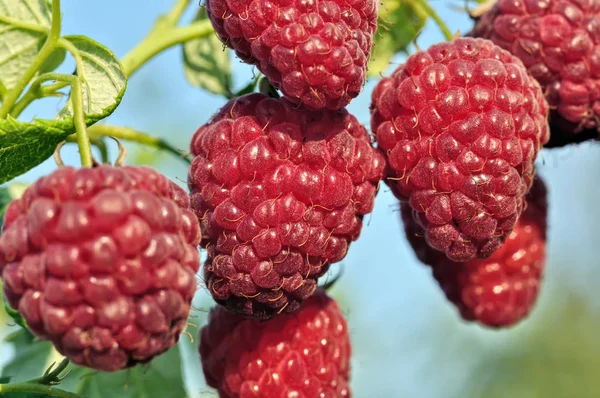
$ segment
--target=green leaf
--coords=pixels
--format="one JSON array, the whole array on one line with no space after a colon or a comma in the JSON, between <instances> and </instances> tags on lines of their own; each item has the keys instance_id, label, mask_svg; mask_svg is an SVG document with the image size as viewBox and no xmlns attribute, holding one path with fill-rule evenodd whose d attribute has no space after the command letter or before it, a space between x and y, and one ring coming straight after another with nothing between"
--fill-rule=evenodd
<instances>
[{"instance_id":1,"label":"green leaf","mask_svg":"<svg viewBox=\"0 0 600 398\"><path fill-rule=\"evenodd\" d=\"M51 363L55 361L57 355L52 346L49 342L37 340L28 332L24 330L20 330L10 336L10 343L14 345L15 352L9 363L2 369L1 377L11 377L13 382L20 382L36 378L41 376Z\"/></svg>"},{"instance_id":2,"label":"green leaf","mask_svg":"<svg viewBox=\"0 0 600 398\"><path fill-rule=\"evenodd\" d=\"M375 42L370 63L368 72L370 76L378 76L385 72L388 68L391 60L394 55L402 51L406 51L409 45L414 41L424 25L428 15L410 0L387 0L381 4L379 19L379 27L375 37Z\"/></svg>"},{"instance_id":3,"label":"green leaf","mask_svg":"<svg viewBox=\"0 0 600 398\"><path fill-rule=\"evenodd\" d=\"M231 90L232 76L229 54L229 50L225 48L217 36L213 34L208 37L189 41L183 45L184 72L187 79L192 85L206 90L212 93L222 95L228 97L232 96ZM199 10L194 22L205 20L207 19L205 7Z\"/></svg>"},{"instance_id":4,"label":"green leaf","mask_svg":"<svg viewBox=\"0 0 600 398\"><path fill-rule=\"evenodd\" d=\"M23 183L15 183L7 186L0 187L0 230L1 230L3 223L4 214L8 205L12 200L20 198L24 192L28 185Z\"/></svg>"},{"instance_id":5,"label":"green leaf","mask_svg":"<svg viewBox=\"0 0 600 398\"><path fill-rule=\"evenodd\" d=\"M73 132L72 119L66 122L56 121L35 120L30 123L21 122L11 117L0 119L0 183L3 183L15 177L24 173L42 162L52 155L57 145Z\"/></svg>"},{"instance_id":6,"label":"green leaf","mask_svg":"<svg viewBox=\"0 0 600 398\"><path fill-rule=\"evenodd\" d=\"M47 36L51 25L51 6L46 0L0 0L0 82L9 90L14 86L37 55Z\"/></svg>"},{"instance_id":7,"label":"green leaf","mask_svg":"<svg viewBox=\"0 0 600 398\"><path fill-rule=\"evenodd\" d=\"M11 377L7 376L5 377L0 377L0 384L5 384L10 383Z\"/></svg>"},{"instance_id":8,"label":"green leaf","mask_svg":"<svg viewBox=\"0 0 600 398\"><path fill-rule=\"evenodd\" d=\"M141 398L164 397L182 398L187 397L182 376L181 359L178 347L176 346L166 353L154 359L147 365L141 365L134 368L118 372L110 373L97 372L86 368L70 365L67 369L72 371L68 377L61 383L60 388L68 390L89 398L117 397L122 398Z\"/></svg>"},{"instance_id":9,"label":"green leaf","mask_svg":"<svg viewBox=\"0 0 600 398\"><path fill-rule=\"evenodd\" d=\"M44 63L43 63L38 72L40 74L54 71L56 69L63 63L66 56L66 50L62 48L56 48Z\"/></svg>"},{"instance_id":10,"label":"green leaf","mask_svg":"<svg viewBox=\"0 0 600 398\"><path fill-rule=\"evenodd\" d=\"M1 230L3 223L4 214L9 203L11 202L12 198L9 191L8 187L0 187L0 230Z\"/></svg>"},{"instance_id":11,"label":"green leaf","mask_svg":"<svg viewBox=\"0 0 600 398\"><path fill-rule=\"evenodd\" d=\"M85 36L66 36L62 38L71 43L76 49L82 63L78 65L77 76L82 80L82 88L83 108L88 126L110 115L116 108L120 102L125 91L127 79L119 60L107 47ZM59 114L59 118L73 118L73 106L70 98L67 105Z\"/></svg>"}]
</instances>

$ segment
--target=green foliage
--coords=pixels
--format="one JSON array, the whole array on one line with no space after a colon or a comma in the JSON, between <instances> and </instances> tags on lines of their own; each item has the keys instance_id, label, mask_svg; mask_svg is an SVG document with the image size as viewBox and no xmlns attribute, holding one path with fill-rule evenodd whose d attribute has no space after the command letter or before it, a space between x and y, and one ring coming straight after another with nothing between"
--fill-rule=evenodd
<instances>
[{"instance_id":1,"label":"green foliage","mask_svg":"<svg viewBox=\"0 0 600 398\"><path fill-rule=\"evenodd\" d=\"M36 340L27 330L19 330L7 337L7 341L11 343L16 351L12 359L2 370L1 377L10 377L13 382L17 381L21 382L41 376L49 365L53 351L52 345L48 342Z\"/></svg>"},{"instance_id":2,"label":"green foliage","mask_svg":"<svg viewBox=\"0 0 600 398\"><path fill-rule=\"evenodd\" d=\"M408 47L416 38L423 27L428 16L413 0L389 0L381 3L379 17L379 27L375 37L375 41L372 58L369 67L369 75L374 76L380 76L388 67L393 56L399 52L406 51Z\"/></svg>"},{"instance_id":3,"label":"green foliage","mask_svg":"<svg viewBox=\"0 0 600 398\"><path fill-rule=\"evenodd\" d=\"M228 97L232 97L231 87L232 83L231 66L229 55L230 51L224 47L222 43L215 33L208 37L189 41L183 44L184 71L188 82L194 86L204 89L212 93L222 95ZM204 21L208 19L205 7L201 7L194 21Z\"/></svg>"},{"instance_id":4,"label":"green foliage","mask_svg":"<svg viewBox=\"0 0 600 398\"><path fill-rule=\"evenodd\" d=\"M84 36L65 36L59 40L60 47L56 47L37 72L43 80L53 80L61 76L42 74L53 70L63 62L67 48L75 59L77 66L76 76L81 82L81 91L82 104L76 104L82 107L86 124L90 125L108 116L116 109L125 91L127 80L122 67L115 55L106 47ZM0 120L0 183L6 182L38 165L52 155L58 143L64 140L75 131L73 99L69 99L65 108L60 112L58 121L35 120L31 122L21 122L9 116ZM50 7L47 1L0 0L0 9L9 17L0 17L0 38L10 45L35 44L35 50L30 53L22 48L18 50L0 47L0 80L6 89L11 89L22 76L22 71L33 62L50 26Z\"/></svg>"},{"instance_id":5,"label":"green foliage","mask_svg":"<svg viewBox=\"0 0 600 398\"><path fill-rule=\"evenodd\" d=\"M30 66L37 55L47 36L51 25L51 8L47 0L0 0L0 47L0 81L7 90L11 89L23 75L26 69ZM48 67L53 66L49 63Z\"/></svg>"},{"instance_id":6,"label":"green foliage","mask_svg":"<svg viewBox=\"0 0 600 398\"><path fill-rule=\"evenodd\" d=\"M54 121L36 120L31 123L20 122L10 116L5 119L0 119L0 183L6 182L38 165L52 155L57 145L73 132L72 123Z\"/></svg>"},{"instance_id":7,"label":"green foliage","mask_svg":"<svg viewBox=\"0 0 600 398\"><path fill-rule=\"evenodd\" d=\"M181 360L179 350L177 346L157 358L147 365L141 365L131 369L113 373L107 373L99 372L77 366L70 365L68 369L72 373L60 384L60 388L77 393L88 398L99 398L110 397L129 398L162 397L185 398L186 394L182 377Z\"/></svg>"},{"instance_id":8,"label":"green foliage","mask_svg":"<svg viewBox=\"0 0 600 398\"><path fill-rule=\"evenodd\" d=\"M60 384L61 389L73 392L89 398L117 397L121 398L136 397L186 397L182 376L181 355L177 346L166 353L156 358L149 365L141 365L131 369L113 373L104 373L70 364L67 369L68 375ZM21 330L10 335L8 339L15 349L15 355L3 370L0 378L11 378L11 382L22 382L40 377L51 364L60 361L62 357L55 351L50 343L37 340L26 331Z\"/></svg>"},{"instance_id":9,"label":"green foliage","mask_svg":"<svg viewBox=\"0 0 600 398\"><path fill-rule=\"evenodd\" d=\"M77 64L77 76L82 83L83 108L88 126L110 115L116 108L120 102L125 91L127 78L117 57L105 46L85 36L66 36L62 38L69 42L76 50L75 57ZM71 98L65 108L60 112L59 117L73 117L73 106Z\"/></svg>"}]
</instances>

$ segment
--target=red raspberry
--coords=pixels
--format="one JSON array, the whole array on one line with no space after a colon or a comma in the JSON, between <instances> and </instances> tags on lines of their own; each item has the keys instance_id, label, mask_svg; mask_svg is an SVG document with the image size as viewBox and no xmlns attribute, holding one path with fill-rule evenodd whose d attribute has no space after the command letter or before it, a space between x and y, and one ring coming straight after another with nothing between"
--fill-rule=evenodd
<instances>
[{"instance_id":1,"label":"red raspberry","mask_svg":"<svg viewBox=\"0 0 600 398\"><path fill-rule=\"evenodd\" d=\"M537 179L528 198L528 206L520 218L515 228L501 248L487 259L477 259L462 263L452 262L441 253L430 248L422 238L422 230L412 217L413 212L405 203L401 208L407 237L417 256L422 262L432 267L433 274L447 297L459 310L464 320L477 322L492 327L500 327L513 325L528 315L537 298L545 262L546 230L546 216L547 210L545 186L541 180Z\"/></svg>"},{"instance_id":2,"label":"red raspberry","mask_svg":"<svg viewBox=\"0 0 600 398\"><path fill-rule=\"evenodd\" d=\"M455 262L490 256L511 232L522 209L522 197L529 189L534 173L533 163L542 145L548 141L547 104L537 83L529 77L521 61L486 39L459 38L447 43L442 43L413 55L389 77L382 80L373 92L372 125L380 149L388 159L387 183L400 200L408 199L412 208L417 211L428 242L434 248L444 252Z\"/></svg>"},{"instance_id":3,"label":"red raspberry","mask_svg":"<svg viewBox=\"0 0 600 398\"><path fill-rule=\"evenodd\" d=\"M206 125L199 128L191 142L191 151L195 156L188 176L193 208L200 220L205 235L201 244L209 251L204 270L207 287L217 301L237 313L264 319L283 311L290 312L297 310L301 302L314 292L317 278L327 272L329 265L345 258L349 243L357 239L361 231L363 215L372 211L378 184L383 175L384 159L372 146L365 128L345 110L312 112L297 108L285 99L273 99L260 94L252 94L231 101Z\"/></svg>"},{"instance_id":4,"label":"red raspberry","mask_svg":"<svg viewBox=\"0 0 600 398\"><path fill-rule=\"evenodd\" d=\"M218 35L225 44L234 50L244 62L257 65L275 87L281 90L288 99L296 103L302 103L313 109L341 109L360 93L364 83L374 35L376 30L379 0L332 0L328 1L282 0L207 0L207 13Z\"/></svg>"},{"instance_id":5,"label":"red raspberry","mask_svg":"<svg viewBox=\"0 0 600 398\"><path fill-rule=\"evenodd\" d=\"M580 139L572 134L582 132L589 138L590 134L583 130L593 129L597 138L600 127L600 0L499 0L494 7L478 20L471 35L490 39L498 45L510 51L522 60L531 73L544 88L548 101L554 110L553 115L561 128L556 131L570 132L572 141Z\"/></svg>"},{"instance_id":6,"label":"red raspberry","mask_svg":"<svg viewBox=\"0 0 600 398\"><path fill-rule=\"evenodd\" d=\"M336 302L319 289L305 304L299 312L282 316L266 322L244 319L229 312L219 306L211 312L208 323L200 332L200 356L208 385L217 389L221 398L288 397L306 397L339 398L352 396L349 385L351 347L347 324Z\"/></svg>"},{"instance_id":7,"label":"red raspberry","mask_svg":"<svg viewBox=\"0 0 600 398\"><path fill-rule=\"evenodd\" d=\"M175 344L186 323L196 286L195 274L199 267L198 243L201 237L197 219L189 208L189 198L185 192L159 173L147 167L99 167L77 169L65 166L38 180L26 190L22 198L9 203L0 240L0 267L4 284L4 292L9 304L23 315L31 331L40 338L50 340L60 352L77 364L105 371L114 371L149 361Z\"/></svg>"}]
</instances>

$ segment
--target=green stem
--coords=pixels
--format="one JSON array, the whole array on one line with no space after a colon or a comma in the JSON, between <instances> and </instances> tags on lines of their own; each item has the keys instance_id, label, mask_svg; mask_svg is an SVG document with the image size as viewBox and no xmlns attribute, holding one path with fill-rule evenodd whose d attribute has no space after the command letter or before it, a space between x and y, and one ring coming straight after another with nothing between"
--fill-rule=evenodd
<instances>
[{"instance_id":1,"label":"green stem","mask_svg":"<svg viewBox=\"0 0 600 398\"><path fill-rule=\"evenodd\" d=\"M453 35L448 27L444 21L440 17L437 13L426 0L415 0L416 4L422 8L426 13L430 17L434 20L442 32L444 36L447 41L451 41L454 35Z\"/></svg>"},{"instance_id":2,"label":"green stem","mask_svg":"<svg viewBox=\"0 0 600 398\"><path fill-rule=\"evenodd\" d=\"M93 161L89 137L87 131L87 126L85 120L85 114L83 108L83 103L81 82L77 76L55 73L47 73L39 77L41 81L53 80L61 82L65 82L71 85L71 101L73 108L73 116L77 137L77 141L79 149L81 161L83 167L93 167Z\"/></svg>"},{"instance_id":3,"label":"green stem","mask_svg":"<svg viewBox=\"0 0 600 398\"><path fill-rule=\"evenodd\" d=\"M108 163L110 159L109 158L108 148L104 140L104 136L96 135L91 134L88 127L88 132L90 139L91 146L95 146L98 150L100 154L101 158L101 162L104 164ZM77 143L77 136L78 135L74 134L67 137L65 141L68 143Z\"/></svg>"},{"instance_id":4,"label":"green stem","mask_svg":"<svg viewBox=\"0 0 600 398\"><path fill-rule=\"evenodd\" d=\"M6 16L0 15L0 21L4 24L17 27L23 30L27 30L44 34L48 34L48 29L43 26L30 23L18 19L14 19Z\"/></svg>"},{"instance_id":5,"label":"green stem","mask_svg":"<svg viewBox=\"0 0 600 398\"><path fill-rule=\"evenodd\" d=\"M74 113L74 122L76 130L77 138L82 167L93 167L93 159L91 149L90 139L87 133L87 126L85 120L85 116L83 108L83 100L82 96L81 83L79 79L74 78L71 88L71 94Z\"/></svg>"},{"instance_id":6,"label":"green stem","mask_svg":"<svg viewBox=\"0 0 600 398\"><path fill-rule=\"evenodd\" d=\"M165 17L165 19L169 21L172 25L176 25L179 21L186 8L189 6L190 0L177 0L177 3L175 5L171 10Z\"/></svg>"},{"instance_id":7,"label":"green stem","mask_svg":"<svg viewBox=\"0 0 600 398\"><path fill-rule=\"evenodd\" d=\"M213 29L209 20L199 21L183 27L173 27L164 16L157 20L154 28L149 35L132 50L122 58L121 63L123 67L125 74L128 78L138 70L143 65L156 55L170 47L194 39L206 37L213 33Z\"/></svg>"},{"instance_id":8,"label":"green stem","mask_svg":"<svg viewBox=\"0 0 600 398\"><path fill-rule=\"evenodd\" d=\"M29 382L24 383L4 384L0 384L0 396L6 393L34 393L43 394L55 397L64 398L83 398L80 395L50 386L46 385Z\"/></svg>"},{"instance_id":9,"label":"green stem","mask_svg":"<svg viewBox=\"0 0 600 398\"><path fill-rule=\"evenodd\" d=\"M134 129L120 126L115 126L103 124L98 124L89 128L89 133L92 137L97 136L107 136L133 142L163 150L176 156L189 164L190 160L188 156L162 139L140 132Z\"/></svg>"},{"instance_id":10,"label":"green stem","mask_svg":"<svg viewBox=\"0 0 600 398\"><path fill-rule=\"evenodd\" d=\"M61 24L60 0L52 0L52 23L50 32L43 46L31 65L26 70L23 75L12 89L8 91L0 110L0 118L5 118L9 113L31 80L54 50L60 36Z\"/></svg>"},{"instance_id":11,"label":"green stem","mask_svg":"<svg viewBox=\"0 0 600 398\"><path fill-rule=\"evenodd\" d=\"M18 118L23 111L34 101L40 98L47 97L60 97L64 94L56 92L69 84L65 82L57 82L46 86L42 86L43 81L38 78L32 82L28 90L14 106L10 113L14 118Z\"/></svg>"}]
</instances>

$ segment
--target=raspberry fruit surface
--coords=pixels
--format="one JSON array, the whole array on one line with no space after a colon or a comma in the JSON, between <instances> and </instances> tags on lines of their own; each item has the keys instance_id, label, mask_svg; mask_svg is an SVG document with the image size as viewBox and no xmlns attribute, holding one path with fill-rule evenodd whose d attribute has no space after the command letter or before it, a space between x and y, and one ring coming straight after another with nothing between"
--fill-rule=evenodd
<instances>
[{"instance_id":1,"label":"raspberry fruit surface","mask_svg":"<svg viewBox=\"0 0 600 398\"><path fill-rule=\"evenodd\" d=\"M546 231L546 219L547 207L545 185L537 178L527 200L527 207L518 221L517 225L502 246L488 259L477 259L461 263L452 262L441 253L430 248L423 239L422 230L413 217L414 211L404 203L402 207L402 215L408 240L420 260L431 267L435 278L448 298L459 310L464 320L477 322L490 327L503 327L515 324L529 314L537 299L545 263Z\"/></svg>"},{"instance_id":2,"label":"raspberry fruit surface","mask_svg":"<svg viewBox=\"0 0 600 398\"><path fill-rule=\"evenodd\" d=\"M174 345L185 326L196 287L195 274L199 267L198 245L201 236L196 216L189 208L189 196L164 176L147 167L100 167L78 169L63 167L38 180L27 189L22 198L11 202L6 211L0 243L0 267L4 284L4 293L9 304L23 315L31 331L38 337L51 341L60 352L77 364L105 371L114 371L149 361Z\"/></svg>"},{"instance_id":3,"label":"raspberry fruit surface","mask_svg":"<svg viewBox=\"0 0 600 398\"><path fill-rule=\"evenodd\" d=\"M445 253L451 260L458 261L489 257L512 231L523 206L522 197L529 189L535 172L533 164L539 150L549 137L547 121L548 106L538 84L528 74L521 61L486 39L460 38L448 43L441 43L413 55L388 78L383 79L373 91L372 126L379 148L387 159L387 183L399 200L408 200L410 205L418 214L418 218L430 246Z\"/></svg>"},{"instance_id":4,"label":"raspberry fruit surface","mask_svg":"<svg viewBox=\"0 0 600 398\"><path fill-rule=\"evenodd\" d=\"M209 253L204 268L205 281L215 300L237 313L264 319L281 312L291 312L298 309L302 301L314 293L317 278L327 271L330 264L341 261L345 256L350 242L358 239L362 226L362 217L372 210L379 182L383 175L384 161L382 155L373 148L365 128L348 111L309 111L298 109L286 99L273 99L260 94L253 94L230 101L207 125L201 126L192 139L191 151L195 156L188 177L192 206L200 221L204 235L202 243Z\"/></svg>"},{"instance_id":5,"label":"raspberry fruit surface","mask_svg":"<svg viewBox=\"0 0 600 398\"><path fill-rule=\"evenodd\" d=\"M244 319L218 306L211 313L207 324L200 332L200 354L204 372L208 385L217 389L221 398L286 397L299 397L314 398L321 397L342 398L351 396L349 384L351 347L347 324L336 302L319 289L297 313L284 315L266 322Z\"/></svg>"},{"instance_id":6,"label":"raspberry fruit surface","mask_svg":"<svg viewBox=\"0 0 600 398\"><path fill-rule=\"evenodd\" d=\"M287 98L296 103L302 103L312 109L341 109L360 93L366 77L366 71L377 23L379 0L327 1L281 0L207 0L207 13L218 35L225 44L234 50L244 62L256 65L276 88L280 89Z\"/></svg>"},{"instance_id":7,"label":"raspberry fruit surface","mask_svg":"<svg viewBox=\"0 0 600 398\"><path fill-rule=\"evenodd\" d=\"M542 85L548 101L554 110L553 114L559 134L583 132L587 129L593 129L597 138L600 127L600 0L499 0L494 7L478 20L471 35L489 39L498 45L508 50L521 59L532 75Z\"/></svg>"}]
</instances>

